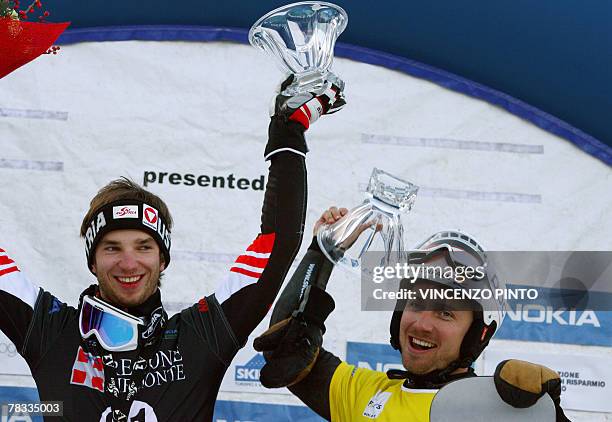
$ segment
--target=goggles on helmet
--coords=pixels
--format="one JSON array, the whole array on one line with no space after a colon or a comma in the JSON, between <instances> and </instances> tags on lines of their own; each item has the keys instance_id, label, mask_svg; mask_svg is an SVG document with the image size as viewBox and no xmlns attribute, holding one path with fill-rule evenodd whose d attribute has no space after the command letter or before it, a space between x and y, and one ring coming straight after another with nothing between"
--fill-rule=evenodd
<instances>
[{"instance_id":1,"label":"goggles on helmet","mask_svg":"<svg viewBox=\"0 0 612 422\"><path fill-rule=\"evenodd\" d=\"M138 344L139 333L138 326L145 326L144 321L140 318L131 315L95 297L86 295L83 298L79 320L79 326L81 337L85 340L94 334L103 349L113 352L118 352L135 350Z\"/></svg>"},{"instance_id":2,"label":"goggles on helmet","mask_svg":"<svg viewBox=\"0 0 612 422\"><path fill-rule=\"evenodd\" d=\"M408 252L408 263L411 265L426 265L439 266L443 262L445 265L454 269L458 267L471 267L475 268L481 266L487 266L486 258L476 251L471 252L468 250L456 248L446 243L441 243L430 249L417 249Z\"/></svg>"}]
</instances>

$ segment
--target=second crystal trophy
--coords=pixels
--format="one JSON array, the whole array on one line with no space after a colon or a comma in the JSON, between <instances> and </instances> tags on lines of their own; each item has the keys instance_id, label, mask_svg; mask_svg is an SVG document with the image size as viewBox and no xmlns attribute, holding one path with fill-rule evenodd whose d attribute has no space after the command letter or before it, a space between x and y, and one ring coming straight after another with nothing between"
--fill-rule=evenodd
<instances>
[{"instance_id":1,"label":"second crystal trophy","mask_svg":"<svg viewBox=\"0 0 612 422\"><path fill-rule=\"evenodd\" d=\"M366 192L366 198L362 204L354 208L334 224L321 226L317 233L317 240L322 251L332 262L357 271L361 269L361 260L365 252L372 248L375 243L377 248L382 244L384 251L381 264L386 265L391 262L397 262L405 256L406 251L403 241L403 224L400 216L410 211L413 205L418 191L418 187L381 170L374 168ZM378 242L374 241L378 236Z\"/></svg>"},{"instance_id":2,"label":"second crystal trophy","mask_svg":"<svg viewBox=\"0 0 612 422\"><path fill-rule=\"evenodd\" d=\"M261 49L273 57L284 74L296 74L294 82L283 91L283 95L291 96L306 92L323 92L327 87L325 82L334 83L343 89L343 82L329 70L333 61L334 46L337 38L344 30L348 21L348 14L340 7L331 3L312 1L308 1L286 5L272 11L260 18L252 27L249 32L249 41L252 45Z\"/></svg>"}]
</instances>

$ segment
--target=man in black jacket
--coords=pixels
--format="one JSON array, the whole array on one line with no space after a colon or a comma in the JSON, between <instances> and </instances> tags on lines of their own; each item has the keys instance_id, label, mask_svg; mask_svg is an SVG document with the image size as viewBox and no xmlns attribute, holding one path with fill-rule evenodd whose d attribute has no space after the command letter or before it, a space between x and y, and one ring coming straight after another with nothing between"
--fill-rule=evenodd
<instances>
[{"instance_id":1,"label":"man in black jacket","mask_svg":"<svg viewBox=\"0 0 612 422\"><path fill-rule=\"evenodd\" d=\"M321 115L338 111L344 104L341 89L329 83L325 92L291 97L278 96L270 124L265 156L270 166L261 219L261 232L234 264L215 292L169 319L162 305L159 287L161 274L170 264L172 219L166 205L160 198L126 179L116 180L103 187L93 199L80 231L86 243L87 265L98 280L81 294L78 309L62 303L50 293L32 283L4 249L0 249L0 328L15 345L30 367L42 401L63 401L63 421L128 421L132 422L212 420L214 404L222 378L233 357L268 311L301 243L306 205L305 129Z\"/></svg>"}]
</instances>

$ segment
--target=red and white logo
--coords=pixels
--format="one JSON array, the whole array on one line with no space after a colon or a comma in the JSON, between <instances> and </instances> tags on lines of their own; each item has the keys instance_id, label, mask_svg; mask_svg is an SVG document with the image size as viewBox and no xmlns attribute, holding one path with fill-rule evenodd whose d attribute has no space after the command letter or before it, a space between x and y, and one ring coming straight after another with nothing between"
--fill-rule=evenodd
<instances>
[{"instance_id":1,"label":"red and white logo","mask_svg":"<svg viewBox=\"0 0 612 422\"><path fill-rule=\"evenodd\" d=\"M132 205L130 206L117 206L113 207L113 219L134 218L138 218L138 205Z\"/></svg>"},{"instance_id":2,"label":"red and white logo","mask_svg":"<svg viewBox=\"0 0 612 422\"><path fill-rule=\"evenodd\" d=\"M153 228L151 229L158 230L158 223L159 219L158 215L158 211L154 208L144 203L143 208L143 214L142 223L147 226Z\"/></svg>"},{"instance_id":3,"label":"red and white logo","mask_svg":"<svg viewBox=\"0 0 612 422\"><path fill-rule=\"evenodd\" d=\"M80 345L79 346L76 359L73 366L70 383L83 386L104 392L104 370L102 358L85 352Z\"/></svg>"},{"instance_id":4,"label":"red and white logo","mask_svg":"<svg viewBox=\"0 0 612 422\"><path fill-rule=\"evenodd\" d=\"M15 263L7 254L1 247L0 250L0 276L14 272L20 271Z\"/></svg>"},{"instance_id":5,"label":"red and white logo","mask_svg":"<svg viewBox=\"0 0 612 422\"><path fill-rule=\"evenodd\" d=\"M252 244L248 247L246 252L238 257L229 272L237 273L248 278L250 278L258 280L268 264L269 258L274 245L275 234L273 233L259 235Z\"/></svg>"},{"instance_id":6,"label":"red and white logo","mask_svg":"<svg viewBox=\"0 0 612 422\"><path fill-rule=\"evenodd\" d=\"M270 233L266 234L260 234L244 253L238 257L231 268L226 281L220 284L215 294L218 301L222 303L235 293L247 286L258 282L268 263L275 241L275 233Z\"/></svg>"}]
</instances>

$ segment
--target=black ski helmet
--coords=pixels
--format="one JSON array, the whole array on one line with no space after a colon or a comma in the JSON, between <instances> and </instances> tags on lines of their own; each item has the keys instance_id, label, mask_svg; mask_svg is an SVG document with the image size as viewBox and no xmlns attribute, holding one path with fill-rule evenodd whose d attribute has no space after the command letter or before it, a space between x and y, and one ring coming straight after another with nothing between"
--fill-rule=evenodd
<instances>
[{"instance_id":1,"label":"black ski helmet","mask_svg":"<svg viewBox=\"0 0 612 422\"><path fill-rule=\"evenodd\" d=\"M503 288L503 284L495 272L487 258L487 254L480 244L471 236L459 230L445 230L431 236L409 253L409 263L426 263L433 254L444 253L449 264L456 265L465 265L465 257L470 257L470 260L485 268L486 276L476 280L466 280L460 283L450 279L444 279L426 280L446 287L470 289L468 288L488 289L493 290ZM477 359L501 325L505 315L505 303L503 298L496 300L494 293L490 299L475 300L477 304L473 322L464 337L461 345L459 359L451 364L454 368L463 367L468 367ZM399 336L400 324L404 307L402 306L394 311L390 323L391 346L396 350L400 350Z\"/></svg>"}]
</instances>

